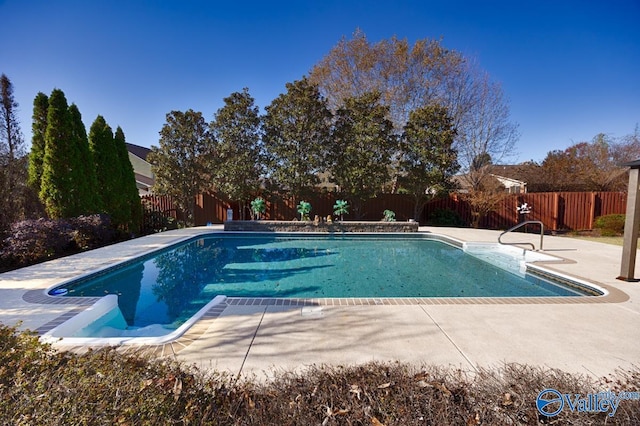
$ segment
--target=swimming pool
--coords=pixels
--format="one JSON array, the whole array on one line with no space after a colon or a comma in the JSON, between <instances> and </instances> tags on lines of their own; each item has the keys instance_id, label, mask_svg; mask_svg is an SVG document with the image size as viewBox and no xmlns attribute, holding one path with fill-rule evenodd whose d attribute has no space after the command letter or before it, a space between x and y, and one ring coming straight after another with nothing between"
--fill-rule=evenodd
<instances>
[{"instance_id":1,"label":"swimming pool","mask_svg":"<svg viewBox=\"0 0 640 426\"><path fill-rule=\"evenodd\" d=\"M194 239L127 263L117 268L54 288L49 292L64 297L117 295L118 312L105 314L76 336L99 336L121 335L123 330L145 330L143 335L157 334L177 329L217 296L240 297L301 298L309 299L326 298L517 297L577 297L585 295L571 287L554 284L547 280L524 271L521 259L510 254L496 257L497 250L489 250L493 257L513 260L498 267L482 259L477 250L473 256L454 246L427 234L382 235L378 234L349 235L220 233Z\"/></svg>"}]
</instances>

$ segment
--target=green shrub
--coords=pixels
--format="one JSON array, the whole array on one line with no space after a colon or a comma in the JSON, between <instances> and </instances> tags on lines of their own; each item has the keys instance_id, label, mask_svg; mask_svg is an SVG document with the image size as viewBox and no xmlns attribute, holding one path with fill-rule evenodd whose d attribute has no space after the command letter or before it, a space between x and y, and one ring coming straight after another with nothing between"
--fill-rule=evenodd
<instances>
[{"instance_id":1,"label":"green shrub","mask_svg":"<svg viewBox=\"0 0 640 426\"><path fill-rule=\"evenodd\" d=\"M171 216L166 212L159 211L153 203L147 200L143 200L143 214L141 228L141 232L143 235L161 232L168 230L178 229L179 223Z\"/></svg>"},{"instance_id":2,"label":"green shrub","mask_svg":"<svg viewBox=\"0 0 640 426\"><path fill-rule=\"evenodd\" d=\"M427 222L429 225L436 226L463 227L465 223L457 212L450 209L436 209L431 213Z\"/></svg>"},{"instance_id":3,"label":"green shrub","mask_svg":"<svg viewBox=\"0 0 640 426\"><path fill-rule=\"evenodd\" d=\"M625 214L611 214L609 215L601 216L596 218L594 226L597 229L599 229L602 236L618 236L624 233L625 218Z\"/></svg>"}]
</instances>

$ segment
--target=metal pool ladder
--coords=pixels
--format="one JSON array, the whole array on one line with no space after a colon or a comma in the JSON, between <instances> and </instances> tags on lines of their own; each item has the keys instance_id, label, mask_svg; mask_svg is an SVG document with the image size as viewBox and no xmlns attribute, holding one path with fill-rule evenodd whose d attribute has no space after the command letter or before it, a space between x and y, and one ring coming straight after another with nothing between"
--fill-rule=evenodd
<instances>
[{"instance_id":1,"label":"metal pool ladder","mask_svg":"<svg viewBox=\"0 0 640 426\"><path fill-rule=\"evenodd\" d=\"M505 245L530 245L534 251L536 250L535 245L529 242L517 242L509 243L501 241L502 236L523 226L529 224L535 223L540 225L540 246L539 250L543 249L544 226L543 222L534 220L528 220L530 221L525 221L518 224L501 233L498 239L498 243Z\"/></svg>"}]
</instances>

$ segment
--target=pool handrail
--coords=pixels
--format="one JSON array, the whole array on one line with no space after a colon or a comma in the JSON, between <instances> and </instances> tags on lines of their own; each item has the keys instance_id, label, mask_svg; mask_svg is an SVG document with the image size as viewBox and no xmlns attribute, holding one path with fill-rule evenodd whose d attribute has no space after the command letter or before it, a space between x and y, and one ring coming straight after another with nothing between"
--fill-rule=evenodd
<instances>
[{"instance_id":1,"label":"pool handrail","mask_svg":"<svg viewBox=\"0 0 640 426\"><path fill-rule=\"evenodd\" d=\"M505 245L530 245L535 252L536 250L535 245L530 242L505 242L501 241L502 236L521 227L525 225L534 223L540 225L540 246L539 250L543 250L543 246L544 226L543 222L535 220L529 220L520 223L516 225L501 233L498 238L498 243Z\"/></svg>"}]
</instances>

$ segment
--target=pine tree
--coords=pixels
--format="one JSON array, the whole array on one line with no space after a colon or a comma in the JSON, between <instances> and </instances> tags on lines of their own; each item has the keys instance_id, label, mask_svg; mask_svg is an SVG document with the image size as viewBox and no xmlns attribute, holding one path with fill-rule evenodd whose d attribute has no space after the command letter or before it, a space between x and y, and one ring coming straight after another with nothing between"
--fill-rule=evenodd
<instances>
[{"instance_id":1,"label":"pine tree","mask_svg":"<svg viewBox=\"0 0 640 426\"><path fill-rule=\"evenodd\" d=\"M76 165L80 160L73 138L73 130L72 119L64 93L59 89L54 89L50 95L47 116L47 126L45 136L45 149L41 185L39 196L45 207L47 214L52 218L61 218L72 217L79 213L75 209L76 204L74 200L78 196L74 174L77 169Z\"/></svg>"},{"instance_id":2,"label":"pine tree","mask_svg":"<svg viewBox=\"0 0 640 426\"><path fill-rule=\"evenodd\" d=\"M36 96L33 103L32 130L32 141L31 152L29 156L28 177L28 184L36 193L40 192L43 164L45 149L45 137L47 126L47 115L49 100L47 96L43 93L39 92Z\"/></svg>"},{"instance_id":3,"label":"pine tree","mask_svg":"<svg viewBox=\"0 0 640 426\"><path fill-rule=\"evenodd\" d=\"M118 168L120 169L118 187L119 200L121 201L121 210L124 215L121 225L123 229L135 234L139 231L142 219L142 209L139 195L136 183L133 167L131 163L126 145L125 135L122 129L118 126L115 133L114 140L115 149L118 157Z\"/></svg>"}]
</instances>

